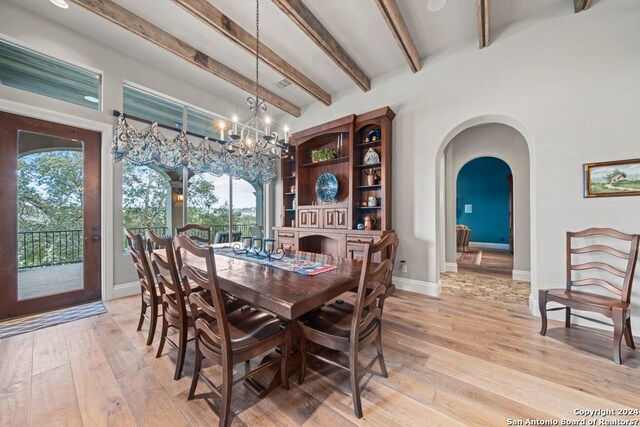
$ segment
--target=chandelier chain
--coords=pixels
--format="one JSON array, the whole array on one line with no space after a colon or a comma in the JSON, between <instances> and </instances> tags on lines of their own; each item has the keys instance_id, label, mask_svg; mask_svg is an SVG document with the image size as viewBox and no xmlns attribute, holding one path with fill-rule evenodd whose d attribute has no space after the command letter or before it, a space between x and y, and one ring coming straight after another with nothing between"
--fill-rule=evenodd
<instances>
[{"instance_id":1,"label":"chandelier chain","mask_svg":"<svg viewBox=\"0 0 640 427\"><path fill-rule=\"evenodd\" d=\"M256 100L256 107L257 109L259 98L258 99L259 88L259 51L260 41L259 36L260 38L259 29L259 0L256 0L256 84L255 88Z\"/></svg>"}]
</instances>

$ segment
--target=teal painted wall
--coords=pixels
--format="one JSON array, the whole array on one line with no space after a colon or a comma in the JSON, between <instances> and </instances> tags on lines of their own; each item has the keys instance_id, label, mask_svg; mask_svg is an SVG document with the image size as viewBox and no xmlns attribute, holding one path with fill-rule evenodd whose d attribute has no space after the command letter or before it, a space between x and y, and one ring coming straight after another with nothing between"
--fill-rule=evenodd
<instances>
[{"instance_id":1,"label":"teal painted wall","mask_svg":"<svg viewBox=\"0 0 640 427\"><path fill-rule=\"evenodd\" d=\"M509 244L509 185L507 177L511 174L511 168L503 161L493 157L483 157L473 160L463 166L458 175L456 186L456 223L466 225L472 230L471 241L476 242ZM465 205L471 205L473 213L465 213Z\"/></svg>"}]
</instances>

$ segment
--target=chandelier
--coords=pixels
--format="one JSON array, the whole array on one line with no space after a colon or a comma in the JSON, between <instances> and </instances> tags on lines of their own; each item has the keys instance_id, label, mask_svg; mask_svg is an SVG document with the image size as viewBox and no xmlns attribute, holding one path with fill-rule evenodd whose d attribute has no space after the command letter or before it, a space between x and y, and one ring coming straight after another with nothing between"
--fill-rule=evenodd
<instances>
[{"instance_id":1,"label":"chandelier","mask_svg":"<svg viewBox=\"0 0 640 427\"><path fill-rule=\"evenodd\" d=\"M266 102L259 95L259 49L260 45L259 22L259 0L256 0L256 39L255 62L255 93L247 99L250 115L248 119L242 126L238 133L238 117L234 115L231 129L228 135L229 139L225 147L229 151L238 150L239 154L246 157L265 156L272 158L279 158L288 157L289 153L288 134L288 128L284 127L284 139L280 140L277 132L271 130L271 119L268 114Z\"/></svg>"}]
</instances>

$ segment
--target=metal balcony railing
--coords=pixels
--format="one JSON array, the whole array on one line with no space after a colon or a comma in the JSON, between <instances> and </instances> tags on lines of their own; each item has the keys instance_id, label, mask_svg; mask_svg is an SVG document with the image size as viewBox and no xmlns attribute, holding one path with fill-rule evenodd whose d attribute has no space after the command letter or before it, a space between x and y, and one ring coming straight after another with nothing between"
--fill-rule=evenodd
<instances>
[{"instance_id":1,"label":"metal balcony railing","mask_svg":"<svg viewBox=\"0 0 640 427\"><path fill-rule=\"evenodd\" d=\"M51 266L83 262L83 229L75 230L26 231L18 231L18 269ZM161 227L138 227L128 228L135 233L144 233L149 229L161 235L173 233L173 230ZM227 232L229 224L214 224L208 226L211 230L211 236L212 242L217 232ZM234 224L233 231L239 232L243 235L250 235L249 224ZM122 247L126 249L126 239L123 238Z\"/></svg>"},{"instance_id":2,"label":"metal balcony railing","mask_svg":"<svg viewBox=\"0 0 640 427\"><path fill-rule=\"evenodd\" d=\"M83 258L83 230L55 230L53 231L32 231L18 232L18 269L66 264L82 262Z\"/></svg>"},{"instance_id":3,"label":"metal balcony railing","mask_svg":"<svg viewBox=\"0 0 640 427\"><path fill-rule=\"evenodd\" d=\"M136 234L145 234L148 229L149 229L160 235L173 234L174 230L168 230L163 227L130 227L129 230ZM213 244L216 233L220 232L222 233L226 233L228 229L228 224L216 224L204 225L205 227L209 227L211 231L210 237ZM234 224L232 228L234 232L240 232L241 236L251 235L250 228L252 224ZM206 237L205 233L197 230L191 230L189 235L195 235L204 238ZM126 242L126 238L123 238L122 247L124 252L128 251Z\"/></svg>"}]
</instances>

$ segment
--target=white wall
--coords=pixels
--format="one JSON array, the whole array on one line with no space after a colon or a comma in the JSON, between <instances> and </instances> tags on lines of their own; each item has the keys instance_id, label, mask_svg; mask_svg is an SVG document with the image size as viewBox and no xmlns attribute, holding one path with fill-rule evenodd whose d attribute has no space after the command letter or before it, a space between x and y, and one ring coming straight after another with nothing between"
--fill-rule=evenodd
<instances>
[{"instance_id":1,"label":"white wall","mask_svg":"<svg viewBox=\"0 0 640 427\"><path fill-rule=\"evenodd\" d=\"M640 197L623 197L592 199L583 198L582 165L589 162L640 157L640 3L636 0L600 0L585 12L574 14L570 5L564 5L553 17L537 20L533 18L500 31L489 47L479 51L476 40L427 58L420 72L412 76L408 66L373 80L371 91L364 93L355 88L336 95L332 106L311 105L293 125L296 131L348 114L365 112L386 105L391 106L397 114L394 124L394 226L400 237L398 260L407 260L409 273L396 275L430 283L438 283L444 244L438 228L443 219L439 213L438 187L445 172L440 173L441 156L445 145L462 130L475 124L501 122L516 128L528 142L531 162L532 301L535 307L538 288L562 286L564 282L564 232L594 226L607 226L630 232L640 232ZM633 312L636 331L640 330L640 286L635 287Z\"/></svg>"},{"instance_id":2,"label":"white wall","mask_svg":"<svg viewBox=\"0 0 640 427\"><path fill-rule=\"evenodd\" d=\"M54 112L56 116L63 115L74 119L85 120L111 125L115 122L111 114L112 109L122 110L122 86L125 81L132 82L196 106L213 111L228 112L238 111L238 107L224 100L203 88L194 86L183 76L171 76L158 71L161 67L146 66L106 45L95 42L71 30L31 14L12 4L0 3L0 36L56 58L94 69L103 73L103 92L102 111L98 111L0 85L0 99ZM129 283L137 280L130 257L122 254L120 243L122 239L122 211L121 207L122 193L121 189L122 175L121 164L114 164L110 161L102 163L113 172L112 192L113 206L111 211L113 216L113 283L116 296L131 292L139 292L139 287L120 288L116 285Z\"/></svg>"},{"instance_id":3,"label":"white wall","mask_svg":"<svg viewBox=\"0 0 640 427\"><path fill-rule=\"evenodd\" d=\"M466 129L454 137L445 150L446 166L450 163L451 167L450 176L447 176L445 184L446 222L445 240L446 240L445 263L455 263L456 249L455 211L456 207L456 178L462 167L470 161L485 156L499 158L507 163L511 169L513 177L514 214L514 278L521 280L526 280L530 271L530 185L529 156L527 143L521 134L513 128L502 124L487 124Z\"/></svg>"}]
</instances>

